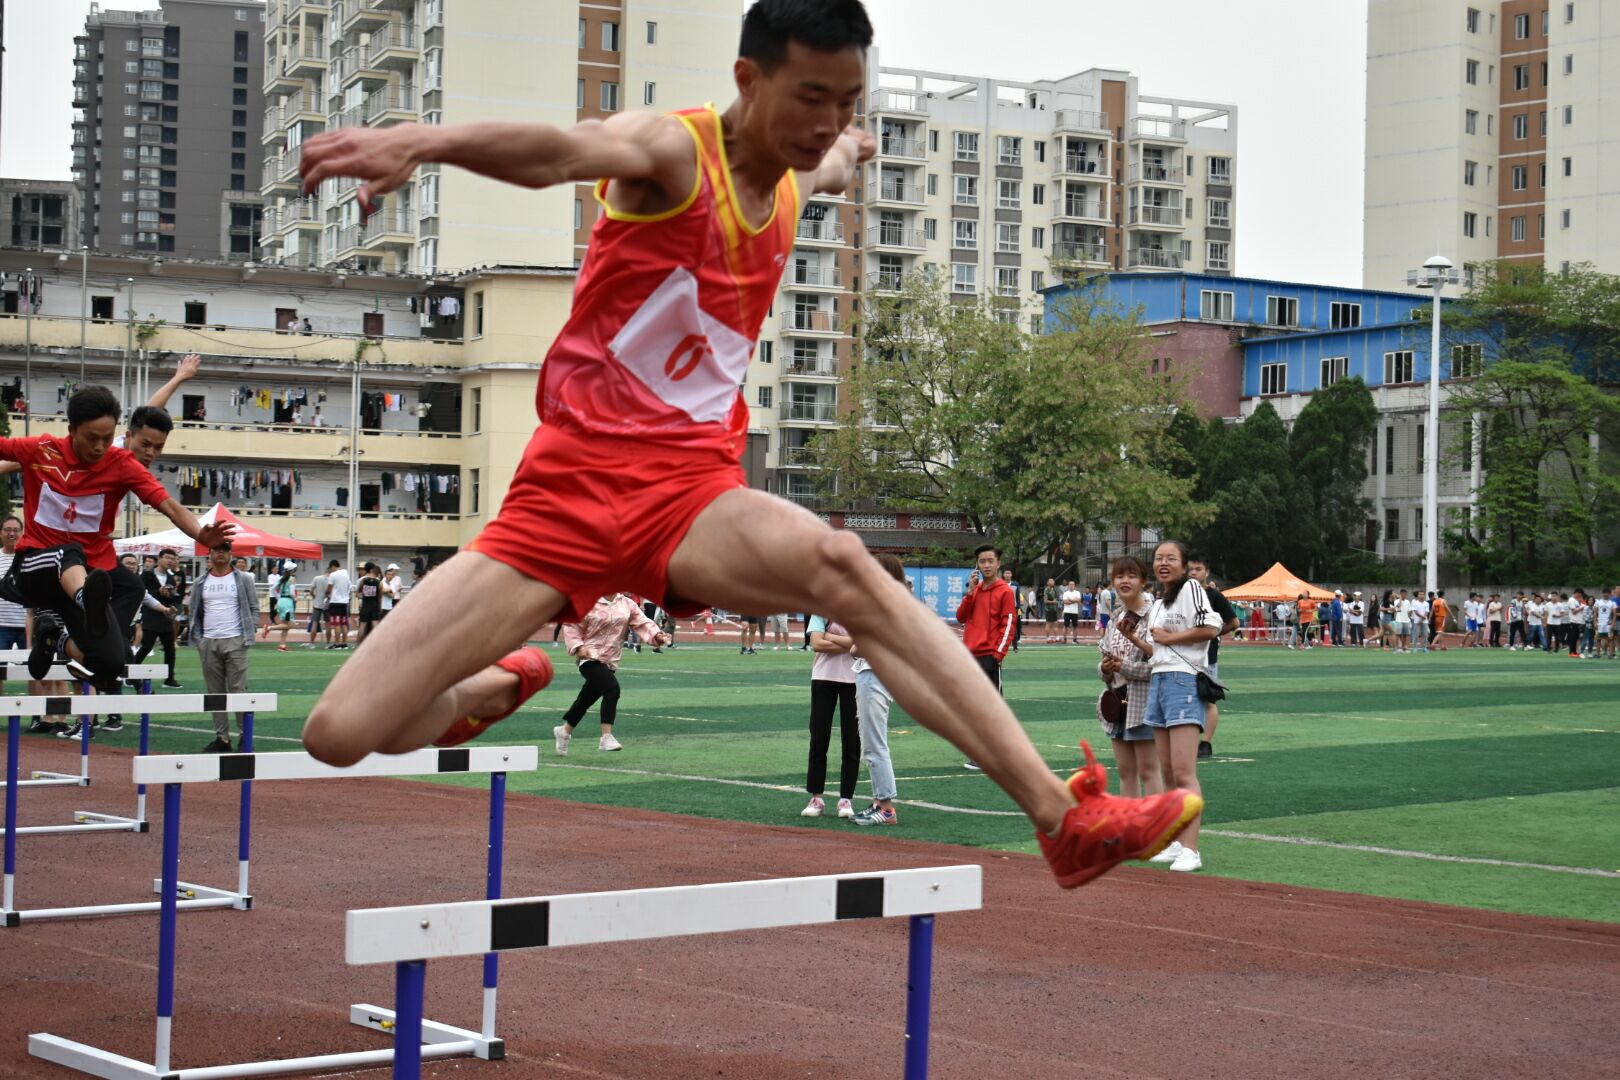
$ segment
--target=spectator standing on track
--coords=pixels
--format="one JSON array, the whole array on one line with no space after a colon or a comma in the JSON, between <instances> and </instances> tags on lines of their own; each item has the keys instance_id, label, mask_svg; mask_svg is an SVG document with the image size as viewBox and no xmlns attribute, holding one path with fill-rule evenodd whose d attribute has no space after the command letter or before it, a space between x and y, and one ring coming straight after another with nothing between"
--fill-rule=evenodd
<instances>
[{"instance_id":1,"label":"spectator standing on track","mask_svg":"<svg viewBox=\"0 0 1620 1080\"><path fill-rule=\"evenodd\" d=\"M1501 648L1501 630L1503 619L1503 605L1500 594L1492 593L1485 603L1487 635L1487 643L1490 648Z\"/></svg>"},{"instance_id":2,"label":"spectator standing on track","mask_svg":"<svg viewBox=\"0 0 1620 1080\"><path fill-rule=\"evenodd\" d=\"M327 591L328 600L325 619L328 627L327 637L329 649L348 649L350 603L353 586L352 579L337 559L329 561Z\"/></svg>"},{"instance_id":3,"label":"spectator standing on track","mask_svg":"<svg viewBox=\"0 0 1620 1080\"><path fill-rule=\"evenodd\" d=\"M362 645L381 617L381 605L382 589L378 568L375 563L367 562L362 569L362 575L356 584L355 591L359 600L357 616L357 624L356 647Z\"/></svg>"},{"instance_id":4,"label":"spectator standing on track","mask_svg":"<svg viewBox=\"0 0 1620 1080\"><path fill-rule=\"evenodd\" d=\"M1568 621L1569 607L1567 595L1550 591L1543 608L1544 628L1544 651L1549 654L1561 648L1564 643L1565 627Z\"/></svg>"},{"instance_id":5,"label":"spectator standing on track","mask_svg":"<svg viewBox=\"0 0 1620 1080\"><path fill-rule=\"evenodd\" d=\"M1397 642L1396 653L1409 653L1411 649L1411 632L1413 605L1407 590L1401 589L1394 605L1394 618L1393 627Z\"/></svg>"},{"instance_id":6,"label":"spectator standing on track","mask_svg":"<svg viewBox=\"0 0 1620 1080\"><path fill-rule=\"evenodd\" d=\"M1234 631L1239 623L1236 611L1220 591L1211 584L1207 557L1196 552L1187 555L1188 575L1204 587L1210 605L1222 619L1216 637L1209 641L1207 649L1207 673L1215 682L1220 682L1218 663L1220 636ZM1212 743L1218 725L1219 715L1218 702L1205 702L1206 716L1204 736L1198 743L1196 755L1200 758L1209 757L1213 755Z\"/></svg>"},{"instance_id":7,"label":"spectator standing on track","mask_svg":"<svg viewBox=\"0 0 1620 1080\"><path fill-rule=\"evenodd\" d=\"M1579 659L1584 657L1584 638L1590 626L1590 610L1584 590L1577 589L1567 603L1566 638L1570 657Z\"/></svg>"},{"instance_id":8,"label":"spectator standing on track","mask_svg":"<svg viewBox=\"0 0 1620 1080\"><path fill-rule=\"evenodd\" d=\"M1541 649L1545 634L1545 600L1539 592L1533 592L1525 605L1527 628L1527 643L1524 650Z\"/></svg>"},{"instance_id":9,"label":"spectator standing on track","mask_svg":"<svg viewBox=\"0 0 1620 1080\"><path fill-rule=\"evenodd\" d=\"M1095 600L1095 617L1100 632L1106 632L1112 612L1117 605L1118 599L1112 588L1105 584L1100 584L1092 590Z\"/></svg>"},{"instance_id":10,"label":"spectator standing on track","mask_svg":"<svg viewBox=\"0 0 1620 1080\"><path fill-rule=\"evenodd\" d=\"M28 649L28 611L22 605L0 599L0 649ZM0 524L0 578L10 572L11 565L16 556L16 545L23 535L23 526L21 520L15 516L8 516Z\"/></svg>"},{"instance_id":11,"label":"spectator standing on track","mask_svg":"<svg viewBox=\"0 0 1620 1080\"><path fill-rule=\"evenodd\" d=\"M1412 641L1412 651L1429 653L1430 625L1430 603L1425 599L1422 591L1414 591L1413 595L1411 613L1409 620L1409 635Z\"/></svg>"},{"instance_id":12,"label":"spectator standing on track","mask_svg":"<svg viewBox=\"0 0 1620 1080\"><path fill-rule=\"evenodd\" d=\"M799 816L818 817L824 816L827 763L834 711L838 714L841 746L840 791L836 812L839 818L853 818L855 814L852 801L858 779L861 755L861 738L858 715L855 658L851 651L854 641L843 626L818 615L812 615L807 623L814 658L811 687L810 732L806 788L811 797Z\"/></svg>"},{"instance_id":13,"label":"spectator standing on track","mask_svg":"<svg viewBox=\"0 0 1620 1080\"><path fill-rule=\"evenodd\" d=\"M1160 591L1144 625L1126 637L1141 650L1150 654L1151 682L1145 722L1155 729L1155 745L1165 784L1198 792L1197 759L1199 736L1205 722L1205 703L1199 696L1197 674L1207 673L1207 646L1218 634L1223 618L1213 608L1202 585L1190 576L1187 548L1177 541L1164 541L1155 548L1153 569ZM1180 838L1149 861L1168 863L1172 871L1195 872L1203 866L1198 848L1201 814L1190 822Z\"/></svg>"},{"instance_id":14,"label":"spectator standing on track","mask_svg":"<svg viewBox=\"0 0 1620 1080\"><path fill-rule=\"evenodd\" d=\"M193 644L197 647L207 693L243 693L248 689L249 649L255 638L255 582L251 574L233 569L230 542L223 542L210 548L209 571L192 590L190 609ZM206 753L226 753L231 751L229 714L221 711L213 713L215 739L202 749ZM238 734L242 731L242 716L237 714Z\"/></svg>"},{"instance_id":15,"label":"spectator standing on track","mask_svg":"<svg viewBox=\"0 0 1620 1080\"><path fill-rule=\"evenodd\" d=\"M1377 617L1380 628L1378 643L1381 650L1390 647L1390 640L1394 635L1394 619L1396 602L1393 590L1386 590L1376 601Z\"/></svg>"},{"instance_id":16,"label":"spectator standing on track","mask_svg":"<svg viewBox=\"0 0 1620 1080\"><path fill-rule=\"evenodd\" d=\"M1042 591L1043 609L1043 616L1046 626L1046 639L1048 643L1055 643L1061 639L1056 631L1061 615L1061 590L1050 576Z\"/></svg>"},{"instance_id":17,"label":"spectator standing on track","mask_svg":"<svg viewBox=\"0 0 1620 1080\"><path fill-rule=\"evenodd\" d=\"M866 762L871 783L873 803L853 816L856 825L891 826L899 824L893 803L897 789L888 741L888 719L893 698L866 659L859 655L858 645L851 645L856 683L856 704L862 756ZM897 581L906 583L904 568L899 559L892 554L880 554L875 557L880 566Z\"/></svg>"},{"instance_id":18,"label":"spectator standing on track","mask_svg":"<svg viewBox=\"0 0 1620 1080\"><path fill-rule=\"evenodd\" d=\"M1345 620L1348 630L1349 642L1350 647L1365 648L1365 628L1367 607L1360 591L1355 591L1346 607Z\"/></svg>"},{"instance_id":19,"label":"spectator standing on track","mask_svg":"<svg viewBox=\"0 0 1620 1080\"><path fill-rule=\"evenodd\" d=\"M1078 644L1078 630L1083 596L1072 580L1065 584L1061 598L1064 633L1063 642Z\"/></svg>"},{"instance_id":20,"label":"spectator standing on track","mask_svg":"<svg viewBox=\"0 0 1620 1080\"><path fill-rule=\"evenodd\" d=\"M181 688L176 676L175 620L166 611L142 605L142 643L132 659L134 663L142 663L156 644L161 643L168 674L162 685L172 688ZM159 553L156 568L143 572L141 577L148 594L169 612L177 611L184 601L185 583L180 571L177 551L165 549Z\"/></svg>"},{"instance_id":21,"label":"spectator standing on track","mask_svg":"<svg viewBox=\"0 0 1620 1080\"><path fill-rule=\"evenodd\" d=\"M977 664L995 686L998 694L1002 692L1001 666L1011 645L1017 616L1015 599L1010 588L999 576L1001 550L988 544L975 549L976 566L970 575L968 587L955 615L963 633L963 643ZM980 765L971 759L964 763L966 768L978 772Z\"/></svg>"},{"instance_id":22,"label":"spectator standing on track","mask_svg":"<svg viewBox=\"0 0 1620 1080\"><path fill-rule=\"evenodd\" d=\"M384 572L381 583L381 610L379 621L385 618L402 599L403 583L398 564L390 563Z\"/></svg>"},{"instance_id":23,"label":"spectator standing on track","mask_svg":"<svg viewBox=\"0 0 1620 1080\"><path fill-rule=\"evenodd\" d=\"M1344 643L1345 608L1343 592L1336 590L1329 606L1329 623L1331 643L1334 647L1343 647Z\"/></svg>"},{"instance_id":24,"label":"spectator standing on track","mask_svg":"<svg viewBox=\"0 0 1620 1080\"><path fill-rule=\"evenodd\" d=\"M1518 651L1522 643L1527 649L1529 641L1526 622L1526 612L1528 600L1522 591L1515 594L1508 603L1507 608L1509 624L1509 634L1508 647L1510 651Z\"/></svg>"},{"instance_id":25,"label":"spectator standing on track","mask_svg":"<svg viewBox=\"0 0 1620 1080\"><path fill-rule=\"evenodd\" d=\"M1142 591L1149 575L1145 564L1133 555L1115 559L1111 567L1111 583L1120 603L1108 630L1099 641L1101 656L1098 671L1107 686L1125 689L1125 709L1116 723L1099 714L1099 720L1113 747L1122 796L1138 796L1162 792L1162 775L1155 745L1154 729L1145 722L1151 683L1150 655L1143 652L1127 637L1151 611L1152 599Z\"/></svg>"},{"instance_id":26,"label":"spectator standing on track","mask_svg":"<svg viewBox=\"0 0 1620 1080\"><path fill-rule=\"evenodd\" d=\"M308 649L314 649L326 630L325 621L328 603L328 573L323 571L314 578L311 589L311 610L306 630L308 640L302 647Z\"/></svg>"},{"instance_id":27,"label":"spectator standing on track","mask_svg":"<svg viewBox=\"0 0 1620 1080\"><path fill-rule=\"evenodd\" d=\"M568 654L574 658L584 684L563 718L563 723L553 728L555 750L558 756L567 756L574 731L592 706L600 701L600 732L598 747L599 751L614 752L622 750L622 743L615 737L616 709L622 692L615 673L621 660L628 629L633 628L657 649L671 641L645 613L633 599L621 592L602 596L578 623L564 623L563 640Z\"/></svg>"},{"instance_id":28,"label":"spectator standing on track","mask_svg":"<svg viewBox=\"0 0 1620 1080\"><path fill-rule=\"evenodd\" d=\"M1596 629L1598 656L1612 660L1616 659L1618 631L1620 631L1620 586L1610 587L1606 595L1600 596L1594 605L1594 618Z\"/></svg>"}]
</instances>

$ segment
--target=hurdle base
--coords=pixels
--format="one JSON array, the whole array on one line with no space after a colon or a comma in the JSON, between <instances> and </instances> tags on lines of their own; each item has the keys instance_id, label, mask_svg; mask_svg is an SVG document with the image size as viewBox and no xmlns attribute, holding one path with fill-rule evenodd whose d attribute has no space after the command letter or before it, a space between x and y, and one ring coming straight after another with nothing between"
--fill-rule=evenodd
<instances>
[{"instance_id":1,"label":"hurdle base","mask_svg":"<svg viewBox=\"0 0 1620 1080\"><path fill-rule=\"evenodd\" d=\"M442 1045L472 1042L472 1056L485 1060L504 1060L504 1040L498 1037L486 1038L480 1033L424 1019L422 1023L422 1035L425 1045ZM370 1004L356 1004L351 1007L350 1023L391 1036L395 1033L395 1010Z\"/></svg>"},{"instance_id":2,"label":"hurdle base","mask_svg":"<svg viewBox=\"0 0 1620 1080\"><path fill-rule=\"evenodd\" d=\"M204 906L202 901L213 901L206 906L223 907L232 907L238 910L250 910L252 906L252 896L232 890L222 889L179 880L176 884L179 905ZM161 879L153 879L153 892L162 895L163 883Z\"/></svg>"},{"instance_id":3,"label":"hurdle base","mask_svg":"<svg viewBox=\"0 0 1620 1080\"><path fill-rule=\"evenodd\" d=\"M85 775L39 770L30 771L30 779L18 781L18 787L53 787L66 786L89 787L91 783L90 777Z\"/></svg>"},{"instance_id":4,"label":"hurdle base","mask_svg":"<svg viewBox=\"0 0 1620 1080\"><path fill-rule=\"evenodd\" d=\"M162 906L158 900L123 904L111 904L53 908L25 909L3 912L6 927L26 922L143 914L159 914ZM236 908L245 911L251 903L251 897L239 898L234 893L193 899L182 899L177 902L177 910ZM247 905L237 903L237 899L246 899Z\"/></svg>"},{"instance_id":5,"label":"hurdle base","mask_svg":"<svg viewBox=\"0 0 1620 1080\"><path fill-rule=\"evenodd\" d=\"M81 832L109 832L124 831L140 833L149 833L149 824L146 820L83 810L73 812L74 822L67 824L18 827L15 832L19 835L63 834Z\"/></svg>"},{"instance_id":6,"label":"hurdle base","mask_svg":"<svg viewBox=\"0 0 1620 1080\"><path fill-rule=\"evenodd\" d=\"M85 1074L111 1080L135 1080L139 1078L166 1080L174 1080L179 1074L173 1071L159 1073L153 1065L70 1040L44 1033L37 1033L29 1035L29 1054Z\"/></svg>"}]
</instances>

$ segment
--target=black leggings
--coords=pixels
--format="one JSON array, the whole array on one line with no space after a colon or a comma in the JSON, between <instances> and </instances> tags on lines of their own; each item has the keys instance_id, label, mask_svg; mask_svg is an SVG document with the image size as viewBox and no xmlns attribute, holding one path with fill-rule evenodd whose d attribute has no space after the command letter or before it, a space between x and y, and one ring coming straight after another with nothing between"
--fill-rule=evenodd
<instances>
[{"instance_id":1,"label":"black leggings","mask_svg":"<svg viewBox=\"0 0 1620 1080\"><path fill-rule=\"evenodd\" d=\"M176 646L174 624L166 619L162 628L155 623L149 622L143 624L143 640L133 659L133 663L142 663L156 644L161 643L163 647L163 658L168 670L167 680L175 681Z\"/></svg>"},{"instance_id":2,"label":"black leggings","mask_svg":"<svg viewBox=\"0 0 1620 1080\"><path fill-rule=\"evenodd\" d=\"M811 688L810 740L806 787L807 793L819 796L825 791L828 753L831 739L831 729L835 705L839 715L841 740L840 799L853 798L859 773L861 744L857 715L856 684L812 679Z\"/></svg>"},{"instance_id":3,"label":"black leggings","mask_svg":"<svg viewBox=\"0 0 1620 1080\"><path fill-rule=\"evenodd\" d=\"M578 725L592 705L601 702L600 721L604 726L612 726L616 719L616 710L621 691L614 670L605 664L595 660L586 660L578 667L585 684L564 716L564 721L570 730Z\"/></svg>"}]
</instances>

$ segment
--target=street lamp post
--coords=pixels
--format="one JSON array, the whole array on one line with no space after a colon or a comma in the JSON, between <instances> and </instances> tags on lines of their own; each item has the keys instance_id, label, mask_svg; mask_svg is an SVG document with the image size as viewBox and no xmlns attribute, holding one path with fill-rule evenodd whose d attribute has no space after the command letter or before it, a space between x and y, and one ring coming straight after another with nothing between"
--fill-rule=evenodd
<instances>
[{"instance_id":1,"label":"street lamp post","mask_svg":"<svg viewBox=\"0 0 1620 1080\"><path fill-rule=\"evenodd\" d=\"M31 433L30 423L32 391L31 378L31 328L33 308L26 291L19 296L25 312L25 372L23 388L25 437ZM31 267L27 269L27 281L32 282L33 271Z\"/></svg>"},{"instance_id":2,"label":"street lamp post","mask_svg":"<svg viewBox=\"0 0 1620 1080\"><path fill-rule=\"evenodd\" d=\"M79 382L82 386L86 380L86 328L88 320L88 297L87 284L88 246L84 244L81 248L81 313L79 359Z\"/></svg>"},{"instance_id":3,"label":"street lamp post","mask_svg":"<svg viewBox=\"0 0 1620 1080\"><path fill-rule=\"evenodd\" d=\"M1445 286L1459 282L1458 272L1449 260L1437 254L1426 261L1422 269L1408 272L1407 282L1410 287L1430 289L1433 294L1431 325L1431 350L1428 386L1428 416L1425 434L1424 465L1424 507L1425 591L1432 596L1438 589L1439 547L1438 496L1439 472L1438 468L1441 319L1442 294Z\"/></svg>"}]
</instances>

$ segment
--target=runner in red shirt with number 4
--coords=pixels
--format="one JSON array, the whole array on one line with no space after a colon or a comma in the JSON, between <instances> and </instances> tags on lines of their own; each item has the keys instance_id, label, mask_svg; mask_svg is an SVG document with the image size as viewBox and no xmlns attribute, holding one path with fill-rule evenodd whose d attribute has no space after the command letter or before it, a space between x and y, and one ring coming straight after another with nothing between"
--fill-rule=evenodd
<instances>
[{"instance_id":1,"label":"runner in red shirt with number 4","mask_svg":"<svg viewBox=\"0 0 1620 1080\"><path fill-rule=\"evenodd\" d=\"M498 515L472 543L425 579L334 678L307 718L303 741L316 758L342 766L366 755L464 741L513 711L553 677L544 652L519 646L554 616L577 622L601 595L624 591L648 597L676 616L715 606L745 613L812 611L842 623L906 712L977 760L1032 818L1060 883L1071 888L1129 858L1148 857L1166 845L1201 803L1185 791L1129 802L1108 795L1100 765L1087 768L1071 786L1057 778L951 633L875 562L854 532L836 532L804 508L747 487L741 464L749 410L738 389L794 247L802 204L817 194L841 195L876 148L871 135L849 126L861 97L871 28L860 0L759 0L744 17L733 104L664 114L625 112L565 129L539 124L401 125L384 129L345 128L308 139L301 158L306 192L328 178L358 178L360 206L369 214L423 162L441 162L530 188L594 181L602 213L578 279L573 312L545 360L536 397L540 421Z\"/></svg>"}]
</instances>

